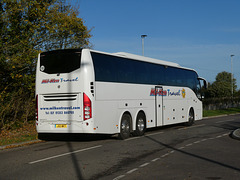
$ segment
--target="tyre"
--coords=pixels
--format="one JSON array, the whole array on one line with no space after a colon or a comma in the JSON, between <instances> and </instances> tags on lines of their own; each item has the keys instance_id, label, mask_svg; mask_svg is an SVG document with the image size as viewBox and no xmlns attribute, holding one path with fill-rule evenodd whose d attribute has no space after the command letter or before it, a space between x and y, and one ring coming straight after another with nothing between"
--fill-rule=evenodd
<instances>
[{"instance_id":1,"label":"tyre","mask_svg":"<svg viewBox=\"0 0 240 180\"><path fill-rule=\"evenodd\" d=\"M124 114L122 117L120 127L119 139L123 140L129 138L130 134L130 128L131 116L128 114Z\"/></svg>"},{"instance_id":2,"label":"tyre","mask_svg":"<svg viewBox=\"0 0 240 180\"><path fill-rule=\"evenodd\" d=\"M193 125L195 120L194 116L194 112L192 108L189 110L188 121L186 124L188 126L189 126Z\"/></svg>"},{"instance_id":3,"label":"tyre","mask_svg":"<svg viewBox=\"0 0 240 180\"><path fill-rule=\"evenodd\" d=\"M144 135L144 134L146 130L146 118L144 114L145 113L140 112L137 116L136 125L136 130L134 131L134 135L136 136L140 136Z\"/></svg>"}]
</instances>

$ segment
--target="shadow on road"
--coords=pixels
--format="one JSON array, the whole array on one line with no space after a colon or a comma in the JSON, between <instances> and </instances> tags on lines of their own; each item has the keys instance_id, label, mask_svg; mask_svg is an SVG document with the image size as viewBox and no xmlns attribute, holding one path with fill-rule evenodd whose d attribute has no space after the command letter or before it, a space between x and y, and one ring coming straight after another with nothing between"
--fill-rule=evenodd
<instances>
[{"instance_id":1,"label":"shadow on road","mask_svg":"<svg viewBox=\"0 0 240 180\"><path fill-rule=\"evenodd\" d=\"M210 159L205 157L201 156L191 153L185 151L180 149L178 149L174 147L172 147L172 146L161 142L148 136L144 136L148 139L160 145L173 150L180 153L200 159L208 162L213 163L220 166L234 170L238 171L239 173L240 171L240 169L236 167L226 164Z\"/></svg>"},{"instance_id":2,"label":"shadow on road","mask_svg":"<svg viewBox=\"0 0 240 180\"><path fill-rule=\"evenodd\" d=\"M95 141L109 139L115 139L117 138L112 135L108 135L96 134L77 134L71 133L67 134L59 133L47 133L43 134L39 134L39 139L49 141L68 141L84 142L91 141Z\"/></svg>"}]
</instances>

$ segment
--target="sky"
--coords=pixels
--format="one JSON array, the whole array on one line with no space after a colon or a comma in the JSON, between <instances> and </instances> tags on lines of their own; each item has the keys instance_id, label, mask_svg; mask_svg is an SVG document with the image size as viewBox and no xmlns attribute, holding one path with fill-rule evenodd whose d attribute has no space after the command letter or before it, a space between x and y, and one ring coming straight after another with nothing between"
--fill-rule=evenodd
<instances>
[{"instance_id":1,"label":"sky","mask_svg":"<svg viewBox=\"0 0 240 180\"><path fill-rule=\"evenodd\" d=\"M203 77L210 83L214 82L217 74L224 71L231 73L231 60L230 56L233 55L233 72L234 76L237 80L238 89L240 89L240 0L80 0L76 0L75 5L80 12L79 16L83 19L84 23L90 30L93 37L89 40L93 46L93 49L110 53L119 52L126 52L139 55L142 55L142 42L141 35L148 35L144 40L144 55L148 57L174 62L179 64L184 67L195 69L201 77Z\"/></svg>"}]
</instances>

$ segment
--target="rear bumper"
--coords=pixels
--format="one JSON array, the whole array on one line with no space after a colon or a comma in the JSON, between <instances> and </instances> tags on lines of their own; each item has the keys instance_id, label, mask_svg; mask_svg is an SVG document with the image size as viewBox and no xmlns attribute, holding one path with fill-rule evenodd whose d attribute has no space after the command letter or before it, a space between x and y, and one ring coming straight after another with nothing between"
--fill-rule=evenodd
<instances>
[{"instance_id":1,"label":"rear bumper","mask_svg":"<svg viewBox=\"0 0 240 180\"><path fill-rule=\"evenodd\" d=\"M94 127L93 123L89 122L62 122L64 121L58 122L59 121L55 122L44 122L38 123L36 124L36 128L38 133L97 133L97 129Z\"/></svg>"}]
</instances>

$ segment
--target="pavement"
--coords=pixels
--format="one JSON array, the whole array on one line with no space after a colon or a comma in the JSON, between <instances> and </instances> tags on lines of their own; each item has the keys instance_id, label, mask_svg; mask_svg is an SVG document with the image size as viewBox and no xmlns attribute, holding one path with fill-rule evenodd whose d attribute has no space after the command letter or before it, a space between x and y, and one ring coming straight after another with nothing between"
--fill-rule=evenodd
<instances>
[{"instance_id":1,"label":"pavement","mask_svg":"<svg viewBox=\"0 0 240 180\"><path fill-rule=\"evenodd\" d=\"M42 142L44 141L37 139L39 140L34 140L28 141L17 143L11 144L0 146L0 150L9 149L13 148L20 147L33 144Z\"/></svg>"},{"instance_id":2,"label":"pavement","mask_svg":"<svg viewBox=\"0 0 240 180\"><path fill-rule=\"evenodd\" d=\"M231 135L232 135L232 138L240 140L240 128L235 130L234 130Z\"/></svg>"}]
</instances>

